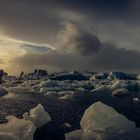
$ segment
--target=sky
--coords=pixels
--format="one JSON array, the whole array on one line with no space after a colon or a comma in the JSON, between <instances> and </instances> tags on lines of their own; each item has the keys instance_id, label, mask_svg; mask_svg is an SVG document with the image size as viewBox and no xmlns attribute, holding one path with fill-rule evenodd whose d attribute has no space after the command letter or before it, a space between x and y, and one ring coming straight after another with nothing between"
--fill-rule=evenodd
<instances>
[{"instance_id":1,"label":"sky","mask_svg":"<svg viewBox=\"0 0 140 140\"><path fill-rule=\"evenodd\" d=\"M21 70L28 72L32 71L37 68L46 69L51 72L54 71L71 70L88 71L116 71L139 72L140 70L140 19L139 12L140 14L140 1L136 0L0 0L0 68L5 69L8 73L16 75L20 73Z\"/></svg>"}]
</instances>

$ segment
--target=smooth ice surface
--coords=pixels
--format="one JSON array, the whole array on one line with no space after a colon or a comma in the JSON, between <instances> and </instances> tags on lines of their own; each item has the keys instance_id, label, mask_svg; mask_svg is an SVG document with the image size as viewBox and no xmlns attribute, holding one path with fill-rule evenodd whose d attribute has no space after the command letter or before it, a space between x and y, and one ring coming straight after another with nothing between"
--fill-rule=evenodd
<instances>
[{"instance_id":1,"label":"smooth ice surface","mask_svg":"<svg viewBox=\"0 0 140 140\"><path fill-rule=\"evenodd\" d=\"M66 140L77 140L75 139L82 140L123 140L127 139L130 140L138 140L140 136L140 129L136 128L134 122L130 121L125 117L117 112L112 108L100 102L97 102L89 107L85 112L83 117L80 123L81 125L81 130L77 130L70 133L66 134Z\"/></svg>"}]
</instances>

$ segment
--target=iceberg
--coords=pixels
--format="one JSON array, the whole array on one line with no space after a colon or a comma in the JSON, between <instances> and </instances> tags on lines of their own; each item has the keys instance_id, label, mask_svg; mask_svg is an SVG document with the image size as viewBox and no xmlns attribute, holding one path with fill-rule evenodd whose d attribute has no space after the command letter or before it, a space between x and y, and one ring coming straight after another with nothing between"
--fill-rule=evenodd
<instances>
[{"instance_id":1,"label":"iceberg","mask_svg":"<svg viewBox=\"0 0 140 140\"><path fill-rule=\"evenodd\" d=\"M6 90L6 89L2 87L0 87L0 97L1 97L7 94L9 92L7 91Z\"/></svg>"},{"instance_id":2,"label":"iceberg","mask_svg":"<svg viewBox=\"0 0 140 140\"><path fill-rule=\"evenodd\" d=\"M140 136L140 129L135 127L135 123L131 121L129 121L126 117L121 114L120 114L111 107L108 106L100 102L97 102L89 107L85 112L80 123L81 127L81 129L71 132L65 135L66 136L66 140L77 140L75 139L82 140L127 140L139 140Z\"/></svg>"},{"instance_id":3,"label":"iceberg","mask_svg":"<svg viewBox=\"0 0 140 140\"><path fill-rule=\"evenodd\" d=\"M50 115L46 112L41 104L37 104L39 105L35 108L30 110L30 113L27 113L23 114L23 119L28 120L32 122L33 122L33 123L36 127L40 127L49 122L51 119Z\"/></svg>"},{"instance_id":4,"label":"iceberg","mask_svg":"<svg viewBox=\"0 0 140 140\"><path fill-rule=\"evenodd\" d=\"M31 140L33 139L33 135L36 129L36 128L32 122L30 121L25 120L23 119L19 119L13 116L7 116L6 118L8 121L8 123L4 124L0 124L0 139L5 140L3 139L8 140Z\"/></svg>"},{"instance_id":5,"label":"iceberg","mask_svg":"<svg viewBox=\"0 0 140 140\"><path fill-rule=\"evenodd\" d=\"M38 105L38 106L33 109L30 110L30 114L26 113L23 115L23 119L19 119L14 116L7 116L6 118L8 122L6 123L0 124L0 140L33 140L33 136L36 129L36 128L41 126L47 123L51 120L51 118L47 112L46 112L41 104Z\"/></svg>"}]
</instances>

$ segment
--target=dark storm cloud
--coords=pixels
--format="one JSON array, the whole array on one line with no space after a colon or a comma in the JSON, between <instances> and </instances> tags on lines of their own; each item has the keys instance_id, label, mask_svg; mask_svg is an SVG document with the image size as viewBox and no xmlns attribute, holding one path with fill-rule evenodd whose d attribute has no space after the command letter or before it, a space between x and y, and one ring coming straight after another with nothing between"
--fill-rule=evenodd
<instances>
[{"instance_id":1,"label":"dark storm cloud","mask_svg":"<svg viewBox=\"0 0 140 140\"><path fill-rule=\"evenodd\" d=\"M140 69L140 57L140 53L139 51L129 50L122 48L117 48L114 44L108 43L102 43L98 37L93 34L89 31L82 28L76 24L71 22L64 22L66 23L62 23L63 27L58 34L58 42L56 43L57 47L55 51L51 50L49 52L47 51L43 53L39 53L39 50L33 53L34 52L27 52L27 54L20 56L19 57L12 60L12 63L17 64L19 65L21 69L25 68L32 69L38 67L44 68L52 71L63 70L86 70L105 71L109 71L118 70L125 71L138 72ZM26 49L33 49L33 46L26 46ZM39 49L40 46L36 46L37 48L35 49Z\"/></svg>"},{"instance_id":2,"label":"dark storm cloud","mask_svg":"<svg viewBox=\"0 0 140 140\"><path fill-rule=\"evenodd\" d=\"M56 44L60 50L61 47L63 50L67 50L78 54L85 55L91 55L98 52L102 46L102 44L100 40L93 34L88 31L87 31L83 29L77 25L73 23L69 22L65 22L64 24L63 22L63 26L59 33L57 37L57 41L58 40Z\"/></svg>"},{"instance_id":3,"label":"dark storm cloud","mask_svg":"<svg viewBox=\"0 0 140 140\"><path fill-rule=\"evenodd\" d=\"M97 9L97 11L102 13L103 12L110 14L116 14L114 13L118 14L121 13L121 14L129 11L130 12L131 5L133 1L136 1L134 0L89 0L85 2L85 0L75 0L77 1L73 0L69 1L61 0L57 0L61 3L62 2L64 6L65 6L75 9L90 11L90 12L93 11L95 12Z\"/></svg>"},{"instance_id":4,"label":"dark storm cloud","mask_svg":"<svg viewBox=\"0 0 140 140\"><path fill-rule=\"evenodd\" d=\"M82 70L84 68L83 65L86 64L85 58L83 58L80 56L75 55L67 53L57 52L53 51L49 53L39 54L32 54L28 53L17 58L17 57L11 61L12 64L19 65L17 66L21 68L19 69L23 69L26 70L31 71L36 68L42 68L46 69L50 71L55 71L68 70L75 69ZM81 67L79 64L81 63L81 62L83 59Z\"/></svg>"},{"instance_id":5,"label":"dark storm cloud","mask_svg":"<svg viewBox=\"0 0 140 140\"><path fill-rule=\"evenodd\" d=\"M93 64L93 66L99 70L107 71L120 70L124 71L139 72L140 70L140 60L139 62L140 57L140 53L139 51L129 50L122 48L118 48L115 46L111 44L104 44L104 46L100 52L95 56L94 56L90 59L93 59L93 63L90 60L91 65Z\"/></svg>"},{"instance_id":6,"label":"dark storm cloud","mask_svg":"<svg viewBox=\"0 0 140 140\"><path fill-rule=\"evenodd\" d=\"M34 41L48 41L50 36L50 32L55 30L56 28L57 30L57 23L58 25L60 20L55 13L56 12L52 12L55 10L54 6L50 6L49 3L44 5L44 4L40 2L40 4L37 3L33 1L21 1L23 0L16 1L18 0L9 1L5 0L7 1L0 1L0 26L4 31L7 34L13 37L22 39L28 41L29 41L32 39Z\"/></svg>"},{"instance_id":7,"label":"dark storm cloud","mask_svg":"<svg viewBox=\"0 0 140 140\"><path fill-rule=\"evenodd\" d=\"M140 52L136 51L133 51L134 47L139 51L140 21L139 13L140 11L140 2L136 0L70 0L30 0L0 0L0 29L2 29L6 35L13 37L17 39L19 38L26 41L45 44L56 44L58 51L53 51L48 53L44 46L24 46L24 49L31 51L22 56L15 57L15 59L11 61L23 68L28 67L29 69L33 69L33 67L49 67L54 70L61 69L74 69L85 70L89 69L96 70L103 70L108 71L113 70L140 71ZM127 44L131 46L129 47L132 50L118 48L113 45L107 45L101 42L108 40L114 41L114 37L119 43L120 47L128 48ZM66 27L59 32L60 24L65 21L70 21L71 23L66 25ZM58 42L54 42L55 38L58 34L59 38ZM99 36L93 35L97 33ZM46 51L44 54L44 48ZM33 50L34 54L31 54Z\"/></svg>"},{"instance_id":8,"label":"dark storm cloud","mask_svg":"<svg viewBox=\"0 0 140 140\"><path fill-rule=\"evenodd\" d=\"M49 53L39 54L30 54L28 53L24 55L14 59L12 63L14 63L20 65L21 68L30 68L31 71L34 68L29 66L33 65L35 69L35 67L39 67L47 69L52 71L63 70L78 70L85 71L83 70L103 71L110 71L117 70L133 72L139 72L140 70L140 52L131 50L121 49L123 48L118 48L112 45L104 44L102 45L104 45L99 52L89 57L85 57L80 55L77 55L69 53L65 53L53 51Z\"/></svg>"},{"instance_id":9,"label":"dark storm cloud","mask_svg":"<svg viewBox=\"0 0 140 140\"><path fill-rule=\"evenodd\" d=\"M7 34L11 36L28 40L33 39L31 40L43 42L46 40L49 41L52 35L52 32L54 35L58 28L61 21L65 20L64 15L67 14L65 10L80 14L86 17L88 21L86 22L97 22L93 20L104 18L103 19L103 23L104 21L105 20L118 20L119 17L123 20L129 19L129 21L135 21L131 19L136 18L138 21L139 17L139 8L135 5L139 5L135 2L140 3L135 0L87 0L89 1L81 0L70 0L72 1L64 0L51 0L53 1L47 0L11 0L13 1L5 0L1 0L0 3L0 26L2 26ZM110 17L109 19L106 17Z\"/></svg>"}]
</instances>

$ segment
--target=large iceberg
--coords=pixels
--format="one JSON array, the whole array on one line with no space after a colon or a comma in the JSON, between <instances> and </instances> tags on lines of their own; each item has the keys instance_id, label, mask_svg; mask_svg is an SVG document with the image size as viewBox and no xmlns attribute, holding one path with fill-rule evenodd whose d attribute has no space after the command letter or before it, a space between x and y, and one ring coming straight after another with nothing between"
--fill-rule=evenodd
<instances>
[{"instance_id":1,"label":"large iceberg","mask_svg":"<svg viewBox=\"0 0 140 140\"><path fill-rule=\"evenodd\" d=\"M66 134L66 140L127 140L139 140L140 138L140 129L136 128L134 122L130 121L125 117L117 112L112 108L100 102L97 102L89 107L85 112L83 117L80 123L81 125L81 129L74 131L70 133Z\"/></svg>"},{"instance_id":2,"label":"large iceberg","mask_svg":"<svg viewBox=\"0 0 140 140\"><path fill-rule=\"evenodd\" d=\"M23 119L19 119L14 116L8 116L5 118L9 121L6 123L0 124L0 140L33 140L33 136L36 129L36 128L41 126L45 124L51 120L51 119L48 113L46 112L45 111L42 105L39 104L38 106L33 109L30 110L30 115L27 113L26 112L23 116Z\"/></svg>"}]
</instances>

